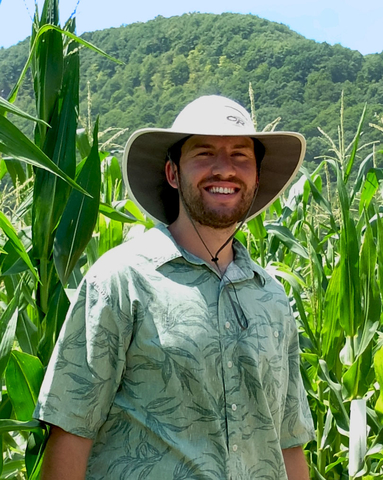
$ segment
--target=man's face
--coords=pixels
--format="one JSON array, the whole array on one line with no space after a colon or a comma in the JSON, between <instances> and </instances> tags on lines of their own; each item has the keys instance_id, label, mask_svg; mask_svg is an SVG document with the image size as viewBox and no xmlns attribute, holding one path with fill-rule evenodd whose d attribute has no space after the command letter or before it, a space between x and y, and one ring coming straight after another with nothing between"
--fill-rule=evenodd
<instances>
[{"instance_id":1,"label":"man's face","mask_svg":"<svg viewBox=\"0 0 383 480\"><path fill-rule=\"evenodd\" d=\"M233 137L205 136L193 135L182 146L179 168L179 188L191 216L195 221L203 225L219 229L231 227L241 220L249 208L254 195L257 183L257 170L253 142L250 137Z\"/></svg>"}]
</instances>

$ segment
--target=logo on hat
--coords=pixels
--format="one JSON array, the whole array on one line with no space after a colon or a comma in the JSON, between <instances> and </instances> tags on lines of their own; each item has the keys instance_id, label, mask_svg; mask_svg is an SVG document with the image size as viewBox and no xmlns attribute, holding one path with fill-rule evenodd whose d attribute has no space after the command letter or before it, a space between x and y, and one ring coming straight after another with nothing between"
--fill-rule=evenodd
<instances>
[{"instance_id":1,"label":"logo on hat","mask_svg":"<svg viewBox=\"0 0 383 480\"><path fill-rule=\"evenodd\" d=\"M235 122L236 125L245 126L245 121L240 118L236 116L232 115L230 115L225 118L231 122Z\"/></svg>"}]
</instances>

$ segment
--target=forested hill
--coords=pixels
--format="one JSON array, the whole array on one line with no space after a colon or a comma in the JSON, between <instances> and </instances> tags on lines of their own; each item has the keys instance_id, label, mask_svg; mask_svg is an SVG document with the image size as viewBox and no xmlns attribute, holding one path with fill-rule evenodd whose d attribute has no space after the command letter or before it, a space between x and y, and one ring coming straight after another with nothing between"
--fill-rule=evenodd
<instances>
[{"instance_id":1,"label":"forested hill","mask_svg":"<svg viewBox=\"0 0 383 480\"><path fill-rule=\"evenodd\" d=\"M339 100L343 89L345 98L345 125L350 141L355 132L364 104L368 103L368 114L364 129L365 140L382 138L377 131L367 125L374 120L374 113L383 114L383 53L364 56L358 52L338 45L332 46L306 39L283 25L265 20L253 15L229 14L218 15L193 13L171 18L157 17L151 21L84 34L84 38L125 63L121 66L86 49L82 51L81 82L82 118L87 114L88 80L90 85L92 115L100 114L101 128L114 127L128 127L131 131L138 127L149 126L169 127L180 109L189 101L202 94L220 93L239 101L249 108L248 85L252 82L259 130L278 117L282 117L277 130L298 130L308 138L308 161L325 152L324 142L319 138L318 125L336 138L339 119ZM10 48L0 50L0 94L6 97L17 78L27 56L27 41ZM19 105L27 110L30 105L31 86L22 89Z\"/></svg>"}]
</instances>

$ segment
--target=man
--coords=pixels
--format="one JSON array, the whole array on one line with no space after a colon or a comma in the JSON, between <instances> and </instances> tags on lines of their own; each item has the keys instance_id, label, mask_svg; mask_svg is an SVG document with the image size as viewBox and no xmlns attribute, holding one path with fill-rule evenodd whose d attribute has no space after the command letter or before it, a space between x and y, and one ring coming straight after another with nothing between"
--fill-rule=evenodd
<instances>
[{"instance_id":1,"label":"man","mask_svg":"<svg viewBox=\"0 0 383 480\"><path fill-rule=\"evenodd\" d=\"M141 236L107 253L91 268L80 287L56 347L41 390L35 416L52 425L43 467L42 480L78 479L229 480L271 479L308 480L308 471L301 445L314 438L312 422L299 373L299 351L296 325L282 286L251 261L245 248L233 239L238 224L264 210L289 184L299 168L304 154L304 139L298 133L256 133L248 113L238 104L224 97L209 96L197 98L180 113L171 129L146 129L135 132L128 141L124 156L123 169L130 196L151 216L162 223Z\"/></svg>"}]
</instances>

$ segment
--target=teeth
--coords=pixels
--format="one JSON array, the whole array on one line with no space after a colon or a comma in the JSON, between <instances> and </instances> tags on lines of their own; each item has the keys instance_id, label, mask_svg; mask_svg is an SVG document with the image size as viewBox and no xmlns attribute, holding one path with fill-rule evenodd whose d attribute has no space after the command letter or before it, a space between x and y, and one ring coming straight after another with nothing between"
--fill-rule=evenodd
<instances>
[{"instance_id":1,"label":"teeth","mask_svg":"<svg viewBox=\"0 0 383 480\"><path fill-rule=\"evenodd\" d=\"M211 193L229 194L231 194L235 193L235 189L234 188L220 187L211 187L210 190Z\"/></svg>"}]
</instances>

